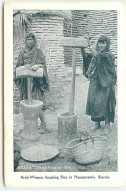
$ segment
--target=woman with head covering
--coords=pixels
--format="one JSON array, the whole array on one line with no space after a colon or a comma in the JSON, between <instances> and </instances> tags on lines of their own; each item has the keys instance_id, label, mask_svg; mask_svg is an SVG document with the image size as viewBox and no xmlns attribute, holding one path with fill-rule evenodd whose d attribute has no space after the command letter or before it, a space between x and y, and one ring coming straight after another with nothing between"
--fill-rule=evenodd
<instances>
[{"instance_id":1,"label":"woman with head covering","mask_svg":"<svg viewBox=\"0 0 126 194\"><path fill-rule=\"evenodd\" d=\"M97 48L90 47L91 53L90 55L85 53L84 49L82 49L83 61L83 71L85 76L90 79L87 102L86 110L86 114L91 116L91 120L95 122L95 125L94 130L95 130L101 127L100 123L101 121L105 121L105 129L106 133L110 131L110 122L114 123L115 109L116 102L115 95L116 74L114 56L109 50L110 44L110 40L107 36L103 35L98 39L98 41L96 47Z\"/></svg>"},{"instance_id":2,"label":"woman with head covering","mask_svg":"<svg viewBox=\"0 0 126 194\"><path fill-rule=\"evenodd\" d=\"M38 68L43 68L43 74L41 78L32 78L32 88L31 92L32 96L32 99L37 100L39 100L43 102L43 106L44 110L46 108L46 104L45 99L44 92L49 92L49 83L46 66L45 59L43 52L39 49L37 47L37 43L35 35L33 33L29 33L26 35L25 44L25 48L23 48L19 54L15 70L16 70L16 68L20 66L24 66L28 69L30 69L34 71L37 71ZM16 78L16 73L15 76L14 80L17 86L20 90L20 100L27 99L28 99L27 86L27 78ZM44 117L43 111L41 110L39 117L41 121L40 129L40 133L44 133L49 132L46 128L46 125Z\"/></svg>"}]
</instances>

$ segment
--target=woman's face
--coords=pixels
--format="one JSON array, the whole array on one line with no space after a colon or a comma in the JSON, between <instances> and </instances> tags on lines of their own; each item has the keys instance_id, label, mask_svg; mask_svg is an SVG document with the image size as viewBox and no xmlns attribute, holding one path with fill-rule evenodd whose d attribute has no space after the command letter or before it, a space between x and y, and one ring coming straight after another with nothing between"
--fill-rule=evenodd
<instances>
[{"instance_id":1,"label":"woman's face","mask_svg":"<svg viewBox=\"0 0 126 194\"><path fill-rule=\"evenodd\" d=\"M107 46L107 42L105 41L99 41L98 44L99 51L101 52L105 50Z\"/></svg>"},{"instance_id":2,"label":"woman's face","mask_svg":"<svg viewBox=\"0 0 126 194\"><path fill-rule=\"evenodd\" d=\"M32 48L33 47L34 39L32 37L28 37L26 40L26 43L29 48Z\"/></svg>"}]
</instances>

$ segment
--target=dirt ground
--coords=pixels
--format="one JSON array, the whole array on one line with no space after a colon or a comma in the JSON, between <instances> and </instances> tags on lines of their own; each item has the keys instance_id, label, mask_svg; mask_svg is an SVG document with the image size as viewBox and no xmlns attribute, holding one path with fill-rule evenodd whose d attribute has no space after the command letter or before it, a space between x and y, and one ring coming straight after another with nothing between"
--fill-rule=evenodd
<instances>
[{"instance_id":1,"label":"dirt ground","mask_svg":"<svg viewBox=\"0 0 126 194\"><path fill-rule=\"evenodd\" d=\"M49 105L48 110L44 111L45 119L47 123L47 128L52 132L48 134L41 134L39 141L33 142L22 140L21 135L23 127L23 117L21 113L14 115L14 139L21 149L34 145L43 144L50 145L59 149L59 154L54 158L48 161L44 162L33 162L27 161L22 158L20 159L19 164L15 172L41 172L45 171L52 172L56 171L57 172L77 172L81 171L90 172L114 172L118 170L118 160L117 155L118 157L117 134L117 106L116 109L116 115L114 124L111 124L111 132L107 136L106 144L103 159L97 163L85 165L81 165L75 162L70 152L66 148L66 143L58 143L58 127L57 116L61 113L68 111L69 99L69 94L70 93L66 92L61 98L62 103L54 105ZM93 129L94 123L91 121L89 116L85 115L85 111L87 96L89 81L82 76L81 69L77 69L76 82L75 107L75 111L77 114L77 134L71 138L75 138L79 132L87 132L91 134L91 130ZM100 131L94 132L97 134L101 134L104 129L104 122L102 122ZM70 91L69 86L65 86L64 91Z\"/></svg>"}]
</instances>

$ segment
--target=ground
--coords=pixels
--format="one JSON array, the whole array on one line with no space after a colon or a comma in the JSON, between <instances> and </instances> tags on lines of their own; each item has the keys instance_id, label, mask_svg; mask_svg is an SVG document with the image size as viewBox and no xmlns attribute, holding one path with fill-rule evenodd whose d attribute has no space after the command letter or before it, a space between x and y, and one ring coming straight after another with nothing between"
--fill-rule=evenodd
<instances>
[{"instance_id":1,"label":"ground","mask_svg":"<svg viewBox=\"0 0 126 194\"><path fill-rule=\"evenodd\" d=\"M114 124L111 124L111 132L107 136L105 148L102 160L98 162L93 164L83 165L76 163L70 151L66 147L66 142L62 143L58 143L58 127L57 116L61 113L68 111L69 101L69 92L66 92L61 98L62 103L54 105L49 105L49 107L45 112L44 110L45 119L47 123L47 128L52 132L48 134L41 134L39 141L33 142L22 140L21 135L23 127L23 117L21 113L14 115L14 139L17 144L21 147L21 149L34 145L42 144L51 145L59 150L59 154L51 160L43 162L33 162L27 161L22 158L20 159L19 164L16 170L17 172L26 171L30 171L37 172L46 171L54 172L52 171L69 172L67 171L76 172L82 171L91 172L114 172L118 170L118 164L117 139L117 106L116 109L116 113L115 120ZM79 132L88 132L90 135L94 125L94 123L90 119L90 117L85 114L86 102L89 82L82 74L80 69L78 68L76 78L75 107L75 111L77 114L77 134L71 138L76 138ZM102 125L101 129L96 132L95 135L101 134L104 129L104 121L100 124ZM64 86L64 91L70 91L69 86Z\"/></svg>"}]
</instances>

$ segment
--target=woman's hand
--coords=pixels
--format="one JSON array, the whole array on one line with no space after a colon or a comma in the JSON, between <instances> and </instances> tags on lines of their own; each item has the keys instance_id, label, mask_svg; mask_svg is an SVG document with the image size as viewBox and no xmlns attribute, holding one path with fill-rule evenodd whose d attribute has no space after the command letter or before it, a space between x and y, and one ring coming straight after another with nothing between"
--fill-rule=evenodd
<instances>
[{"instance_id":1,"label":"woman's hand","mask_svg":"<svg viewBox=\"0 0 126 194\"><path fill-rule=\"evenodd\" d=\"M38 65L35 65L31 67L32 72L33 71L37 71L39 67Z\"/></svg>"},{"instance_id":2,"label":"woman's hand","mask_svg":"<svg viewBox=\"0 0 126 194\"><path fill-rule=\"evenodd\" d=\"M92 55L96 57L97 56L97 52L95 48L95 43L93 42L91 42L91 38L89 36L87 40L88 42L88 47L89 47L92 54Z\"/></svg>"},{"instance_id":3,"label":"woman's hand","mask_svg":"<svg viewBox=\"0 0 126 194\"><path fill-rule=\"evenodd\" d=\"M30 64L26 64L25 67L26 69L30 70L31 69L31 65Z\"/></svg>"},{"instance_id":4,"label":"woman's hand","mask_svg":"<svg viewBox=\"0 0 126 194\"><path fill-rule=\"evenodd\" d=\"M90 49L91 52L94 57L96 57L97 56L97 52L94 46L91 46Z\"/></svg>"},{"instance_id":5,"label":"woman's hand","mask_svg":"<svg viewBox=\"0 0 126 194\"><path fill-rule=\"evenodd\" d=\"M38 68L43 68L43 64L37 64L38 66Z\"/></svg>"}]
</instances>

